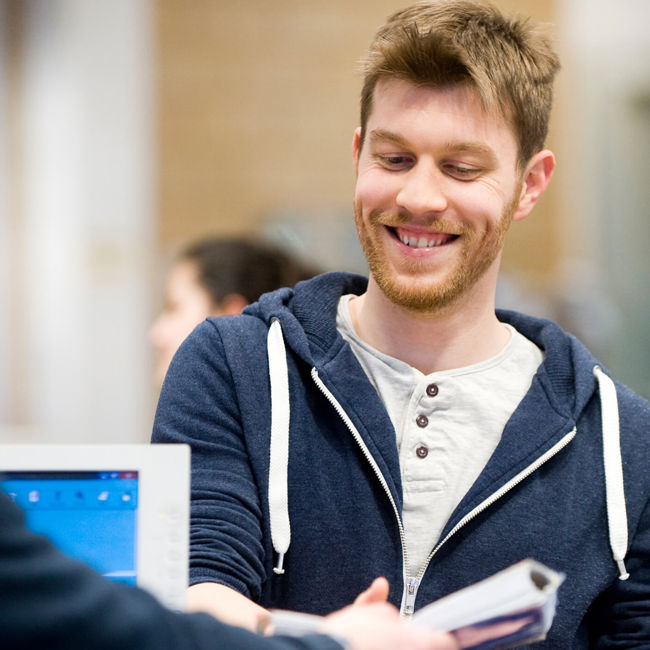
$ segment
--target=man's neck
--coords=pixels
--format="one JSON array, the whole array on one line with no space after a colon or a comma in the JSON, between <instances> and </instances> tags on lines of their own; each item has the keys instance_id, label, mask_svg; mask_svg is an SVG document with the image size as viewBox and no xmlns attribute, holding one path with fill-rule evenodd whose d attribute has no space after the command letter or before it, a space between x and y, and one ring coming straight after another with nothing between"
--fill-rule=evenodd
<instances>
[{"instance_id":1,"label":"man's neck","mask_svg":"<svg viewBox=\"0 0 650 650\"><path fill-rule=\"evenodd\" d=\"M392 303L371 280L367 292L351 301L349 305L352 322L359 337L371 346L385 354L403 361L426 374L475 364L497 355L508 343L510 335L507 329L496 317L494 309L494 294L466 296L453 305L427 313L414 312Z\"/></svg>"}]
</instances>

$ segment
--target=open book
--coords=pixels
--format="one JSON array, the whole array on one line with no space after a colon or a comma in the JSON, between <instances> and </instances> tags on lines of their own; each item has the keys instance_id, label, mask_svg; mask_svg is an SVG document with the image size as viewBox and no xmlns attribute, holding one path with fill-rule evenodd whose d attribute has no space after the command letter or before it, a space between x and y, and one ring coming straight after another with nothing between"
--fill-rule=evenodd
<instances>
[{"instance_id":1,"label":"open book","mask_svg":"<svg viewBox=\"0 0 650 650\"><path fill-rule=\"evenodd\" d=\"M542 640L551 626L555 611L557 589L564 579L563 575L532 559L525 559L481 581L446 596L418 610L411 618L411 624L453 632L462 648L473 648L483 650L506 648ZM273 609L270 622L275 634L298 635L316 631L320 616Z\"/></svg>"}]
</instances>

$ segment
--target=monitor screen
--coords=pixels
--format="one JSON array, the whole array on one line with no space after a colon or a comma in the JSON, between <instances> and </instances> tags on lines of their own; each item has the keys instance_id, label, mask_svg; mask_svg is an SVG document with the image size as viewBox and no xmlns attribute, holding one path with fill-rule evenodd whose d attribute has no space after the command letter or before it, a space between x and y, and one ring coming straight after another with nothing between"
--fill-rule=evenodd
<instances>
[{"instance_id":1,"label":"monitor screen","mask_svg":"<svg viewBox=\"0 0 650 650\"><path fill-rule=\"evenodd\" d=\"M24 510L27 524L32 531L45 535L63 552L86 563L109 579L136 585L137 560L138 472L131 470L108 471L0 471L0 487Z\"/></svg>"},{"instance_id":2,"label":"monitor screen","mask_svg":"<svg viewBox=\"0 0 650 650\"><path fill-rule=\"evenodd\" d=\"M23 509L27 525L32 531L46 536L63 552L87 564L110 580L146 588L168 606L178 610L184 609L188 576L190 453L187 445L0 445L0 488Z\"/></svg>"}]
</instances>

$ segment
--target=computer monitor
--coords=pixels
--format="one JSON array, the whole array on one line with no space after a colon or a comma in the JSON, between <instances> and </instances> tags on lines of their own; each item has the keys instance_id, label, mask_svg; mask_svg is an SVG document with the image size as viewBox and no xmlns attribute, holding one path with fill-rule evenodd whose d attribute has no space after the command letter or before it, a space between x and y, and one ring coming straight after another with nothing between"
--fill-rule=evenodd
<instances>
[{"instance_id":1,"label":"computer monitor","mask_svg":"<svg viewBox=\"0 0 650 650\"><path fill-rule=\"evenodd\" d=\"M48 537L65 553L88 564L109 579L145 588L171 609L185 610L185 596L188 580L190 452L188 445L117 444L113 445L46 444L0 445L0 487L24 510L27 524L33 531Z\"/></svg>"}]
</instances>

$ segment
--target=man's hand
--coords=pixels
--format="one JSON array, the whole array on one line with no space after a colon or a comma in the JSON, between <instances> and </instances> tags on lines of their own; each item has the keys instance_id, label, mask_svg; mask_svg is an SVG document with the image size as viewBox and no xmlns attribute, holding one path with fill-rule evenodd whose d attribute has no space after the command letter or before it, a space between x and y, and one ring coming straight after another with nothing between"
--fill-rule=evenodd
<instances>
[{"instance_id":1,"label":"man's hand","mask_svg":"<svg viewBox=\"0 0 650 650\"><path fill-rule=\"evenodd\" d=\"M408 625L400 618L397 608L385 602L376 602L368 604L360 604L356 603L326 617L320 631L326 634L347 640L347 650L458 650L459 646L453 637L448 634Z\"/></svg>"},{"instance_id":2,"label":"man's hand","mask_svg":"<svg viewBox=\"0 0 650 650\"><path fill-rule=\"evenodd\" d=\"M269 614L266 610L238 592L224 585L213 583L199 583L189 587L187 594L187 609L191 612L201 611L206 612L227 623L240 626L252 631L256 630L260 617Z\"/></svg>"},{"instance_id":3,"label":"man's hand","mask_svg":"<svg viewBox=\"0 0 650 650\"><path fill-rule=\"evenodd\" d=\"M355 605L362 605L375 603L386 602L389 594L389 584L387 579L383 577L377 577L367 589L357 596L354 602Z\"/></svg>"},{"instance_id":4,"label":"man's hand","mask_svg":"<svg viewBox=\"0 0 650 650\"><path fill-rule=\"evenodd\" d=\"M407 625L400 617L397 609L386 602L389 586L386 578L376 578L370 586L356 598L353 604L324 618L320 631L325 634L345 639L349 650L457 650L459 646L451 635ZM188 588L188 610L207 612L227 623L241 626L253 631L258 630L260 619L268 618L269 612L233 589L216 583L200 583Z\"/></svg>"}]
</instances>

